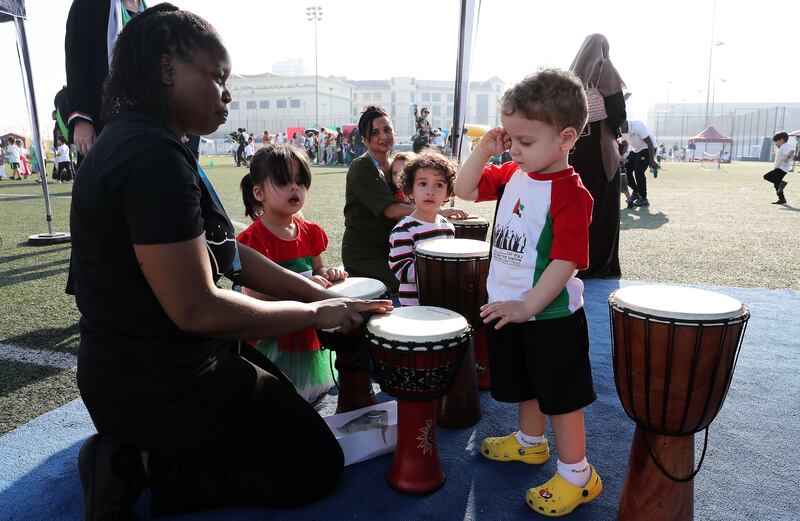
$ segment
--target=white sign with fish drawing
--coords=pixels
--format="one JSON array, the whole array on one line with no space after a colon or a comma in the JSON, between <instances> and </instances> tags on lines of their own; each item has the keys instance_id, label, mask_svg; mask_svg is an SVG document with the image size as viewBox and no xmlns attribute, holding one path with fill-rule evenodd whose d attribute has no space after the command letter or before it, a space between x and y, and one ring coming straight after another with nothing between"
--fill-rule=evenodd
<instances>
[{"instance_id":1,"label":"white sign with fish drawing","mask_svg":"<svg viewBox=\"0 0 800 521\"><path fill-rule=\"evenodd\" d=\"M345 465L349 465L395 451L397 436L397 402L393 400L348 412L326 417L324 419L335 436L343 451L345 458Z\"/></svg>"}]
</instances>

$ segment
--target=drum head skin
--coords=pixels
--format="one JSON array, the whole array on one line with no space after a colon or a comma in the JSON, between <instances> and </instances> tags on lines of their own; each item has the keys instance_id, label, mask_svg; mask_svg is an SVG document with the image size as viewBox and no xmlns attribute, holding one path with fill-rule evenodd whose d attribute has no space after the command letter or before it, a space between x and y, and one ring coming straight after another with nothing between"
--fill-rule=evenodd
<instances>
[{"instance_id":1,"label":"drum head skin","mask_svg":"<svg viewBox=\"0 0 800 521\"><path fill-rule=\"evenodd\" d=\"M668 285L640 285L621 288L613 292L609 297L609 303L628 310L662 318L690 320L716 320L736 317L745 312L745 308L741 302L729 296L710 291L687 287Z\"/></svg>"},{"instance_id":2,"label":"drum head skin","mask_svg":"<svg viewBox=\"0 0 800 521\"><path fill-rule=\"evenodd\" d=\"M376 279L361 277L348 277L342 281L336 282L327 289L346 297L370 300L379 298L386 294L387 290L386 286L380 281Z\"/></svg>"},{"instance_id":3,"label":"drum head skin","mask_svg":"<svg viewBox=\"0 0 800 521\"><path fill-rule=\"evenodd\" d=\"M415 246L415 252L421 254L433 257L452 258L465 258L484 257L488 258L490 246L485 241L481 241L470 239L430 239L432 240L422 241Z\"/></svg>"},{"instance_id":4,"label":"drum head skin","mask_svg":"<svg viewBox=\"0 0 800 521\"><path fill-rule=\"evenodd\" d=\"M469 325L463 316L447 309L429 306L410 306L395 309L389 313L372 316L367 325L367 330L375 336L390 341L409 343L428 343L454 339L469 330Z\"/></svg>"},{"instance_id":5,"label":"drum head skin","mask_svg":"<svg viewBox=\"0 0 800 521\"><path fill-rule=\"evenodd\" d=\"M488 221L480 217L469 217L466 219L461 220L453 219L447 219L455 226L469 226L484 227L488 227Z\"/></svg>"}]
</instances>

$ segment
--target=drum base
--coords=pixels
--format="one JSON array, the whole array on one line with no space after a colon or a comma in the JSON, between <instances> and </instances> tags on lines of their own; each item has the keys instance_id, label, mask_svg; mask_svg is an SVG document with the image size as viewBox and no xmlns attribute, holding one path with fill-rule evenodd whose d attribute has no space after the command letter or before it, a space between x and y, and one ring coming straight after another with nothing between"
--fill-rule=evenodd
<instances>
[{"instance_id":1,"label":"drum base","mask_svg":"<svg viewBox=\"0 0 800 521\"><path fill-rule=\"evenodd\" d=\"M466 428L475 425L481 418L480 400L475 366L474 337L469 340L457 378L452 390L439 400L438 419L438 425L447 428Z\"/></svg>"},{"instance_id":2,"label":"drum base","mask_svg":"<svg viewBox=\"0 0 800 521\"><path fill-rule=\"evenodd\" d=\"M651 458L644 441L645 436L654 456L668 472L675 476L681 477L690 475L694 469L694 435L680 436L664 436L642 429L637 426L634 433L627 474L620 502L617 521L692 521L694 511L694 480L683 483L676 482L664 475Z\"/></svg>"},{"instance_id":3,"label":"drum base","mask_svg":"<svg viewBox=\"0 0 800 521\"><path fill-rule=\"evenodd\" d=\"M337 352L336 368L339 373L339 393L336 411L337 414L375 405L378 401L373 392L371 378L364 366L360 353Z\"/></svg>"},{"instance_id":4,"label":"drum base","mask_svg":"<svg viewBox=\"0 0 800 521\"><path fill-rule=\"evenodd\" d=\"M478 388L481 390L491 390L490 370L487 339L486 341L485 325L482 324L475 329L474 335L475 355L476 362L475 365L476 369Z\"/></svg>"},{"instance_id":5,"label":"drum base","mask_svg":"<svg viewBox=\"0 0 800 521\"><path fill-rule=\"evenodd\" d=\"M390 485L399 492L411 495L424 495L432 493L441 488L445 479L436 444L436 401L412 402L400 399L397 403L398 415L397 445L392 466L386 477Z\"/></svg>"}]
</instances>

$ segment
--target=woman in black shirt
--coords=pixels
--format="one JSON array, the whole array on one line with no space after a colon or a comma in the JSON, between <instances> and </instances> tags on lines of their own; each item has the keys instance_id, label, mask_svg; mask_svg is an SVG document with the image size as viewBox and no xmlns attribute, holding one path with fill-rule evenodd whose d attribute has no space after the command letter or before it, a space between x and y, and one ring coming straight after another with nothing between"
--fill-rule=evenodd
<instances>
[{"instance_id":1,"label":"woman in black shirt","mask_svg":"<svg viewBox=\"0 0 800 521\"><path fill-rule=\"evenodd\" d=\"M305 327L353 329L362 322L361 312L390 310L390 303L338 299L307 279L277 266L241 244L241 283L278 299L269 303L216 287L220 276L232 274L236 243L233 226L204 181L192 154L180 141L186 133L209 134L225 121L230 95L225 85L230 69L229 57L216 32L204 19L162 3L134 18L119 35L105 92L104 107L109 122L84 161L73 192L71 215L74 292L81 315L78 387L98 432L82 446L79 463L86 519L115 519L135 504L143 487L151 487L154 516L231 504L300 505L323 497L335 486L343 466L342 451L324 422L273 364L252 349L237 355L235 339L272 337Z\"/></svg>"}]
</instances>

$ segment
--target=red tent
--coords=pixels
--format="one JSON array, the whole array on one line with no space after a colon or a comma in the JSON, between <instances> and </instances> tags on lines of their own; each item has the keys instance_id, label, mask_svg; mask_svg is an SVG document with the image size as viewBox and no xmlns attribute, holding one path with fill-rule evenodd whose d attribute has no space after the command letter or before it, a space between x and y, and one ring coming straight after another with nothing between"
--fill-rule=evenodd
<instances>
[{"instance_id":1,"label":"red tent","mask_svg":"<svg viewBox=\"0 0 800 521\"><path fill-rule=\"evenodd\" d=\"M722 143L722 150L720 153L720 158L721 162L730 163L731 159L731 152L733 139L723 135L717 131L714 127L710 126L695 136L688 139L688 143ZM728 144L727 151L726 155L726 144Z\"/></svg>"}]
</instances>

